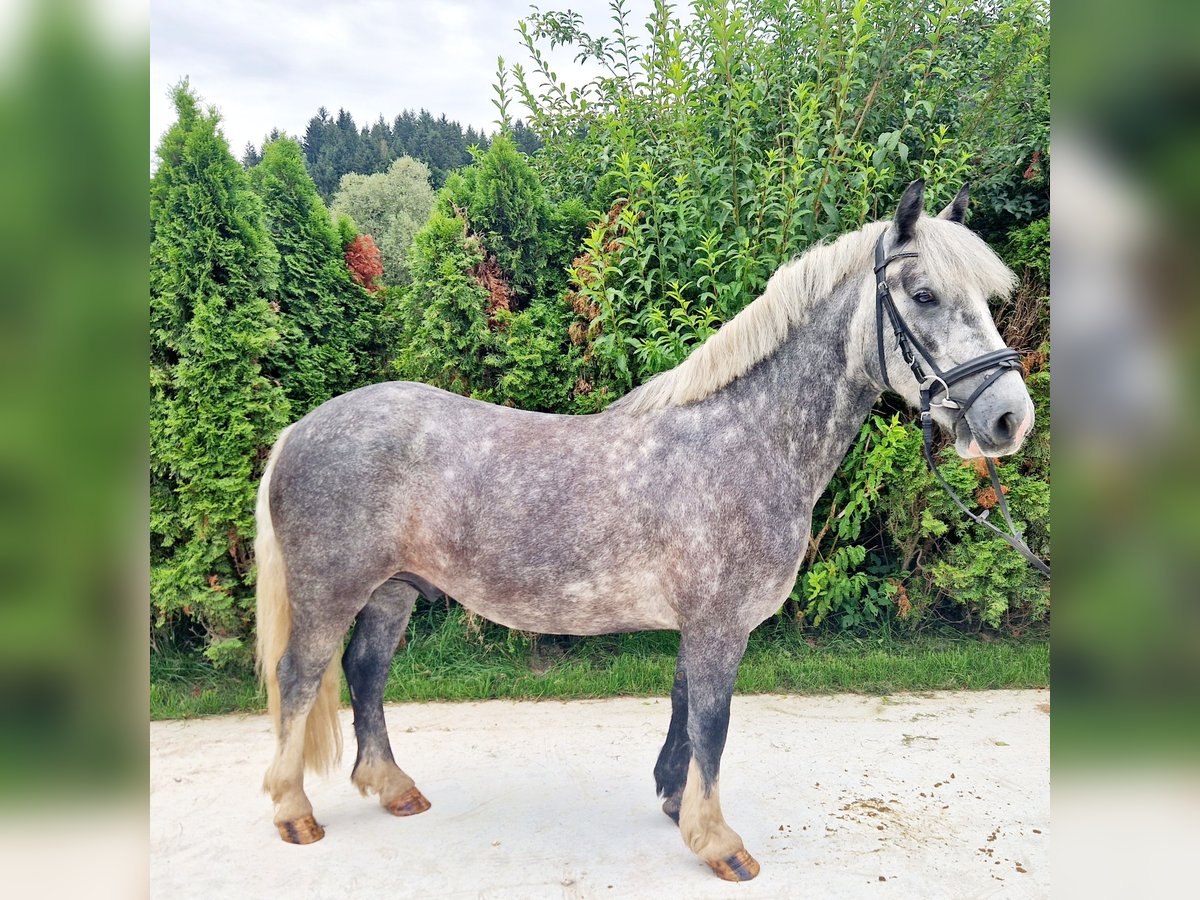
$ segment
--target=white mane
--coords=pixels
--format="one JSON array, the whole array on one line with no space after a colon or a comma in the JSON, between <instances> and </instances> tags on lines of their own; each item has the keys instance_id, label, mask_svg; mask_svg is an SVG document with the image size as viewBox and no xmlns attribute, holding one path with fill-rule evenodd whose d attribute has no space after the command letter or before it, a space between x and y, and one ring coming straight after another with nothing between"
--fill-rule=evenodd
<instances>
[{"instance_id":1,"label":"white mane","mask_svg":"<svg viewBox=\"0 0 1200 900\"><path fill-rule=\"evenodd\" d=\"M637 413L674 405L685 405L708 397L770 356L785 342L792 327L803 326L816 304L829 298L842 279L859 273L867 290L872 283L873 251L877 238L891 222L875 222L826 244L815 244L794 260L781 266L770 278L764 292L718 330L677 367L657 375L610 406ZM920 264L934 285L973 286L986 297L1005 295L1015 286L1015 276L981 239L962 226L922 216L917 222L915 242Z\"/></svg>"}]
</instances>

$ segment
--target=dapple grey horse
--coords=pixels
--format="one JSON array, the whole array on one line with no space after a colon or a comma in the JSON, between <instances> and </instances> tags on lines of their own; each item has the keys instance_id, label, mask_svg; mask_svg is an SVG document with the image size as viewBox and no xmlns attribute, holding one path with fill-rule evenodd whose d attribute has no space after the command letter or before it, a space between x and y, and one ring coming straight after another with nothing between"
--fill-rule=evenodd
<instances>
[{"instance_id":1,"label":"dapple grey horse","mask_svg":"<svg viewBox=\"0 0 1200 900\"><path fill-rule=\"evenodd\" d=\"M763 294L683 361L593 416L548 415L491 405L411 382L367 386L329 401L283 431L270 456L258 497L258 654L278 735L277 753L263 783L276 805L275 824L286 842L308 843L324 836L302 787L304 767L325 769L341 751L337 717L340 659L350 688L358 750L351 781L400 817L424 811L430 805L393 759L381 708L386 675L417 595L444 592L488 620L532 632L583 635L647 629L678 629L681 637L669 728L654 774L664 811L676 821L686 845L724 879L752 879L760 868L722 816L717 783L735 677L750 631L778 610L792 588L809 541L810 513L887 382L914 406L919 387L893 342L878 356L876 290L886 289L914 335L942 369L1003 349L986 300L1012 291L1014 276L984 242L965 227L966 188L936 218L922 214L924 185L915 181L904 193L895 216L811 249L773 274ZM997 373L968 409L934 406L933 415L964 456L1013 454L1033 424L1033 406L1017 369ZM871 261L877 243L889 256L877 285ZM965 382L968 392L987 376L982 371Z\"/></svg>"}]
</instances>

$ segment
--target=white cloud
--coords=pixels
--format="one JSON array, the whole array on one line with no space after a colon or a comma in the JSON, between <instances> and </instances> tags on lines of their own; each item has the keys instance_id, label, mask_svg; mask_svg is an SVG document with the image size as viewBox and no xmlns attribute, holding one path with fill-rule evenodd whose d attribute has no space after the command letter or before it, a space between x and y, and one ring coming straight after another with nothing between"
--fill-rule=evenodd
<instances>
[{"instance_id":1,"label":"white cloud","mask_svg":"<svg viewBox=\"0 0 1200 900\"><path fill-rule=\"evenodd\" d=\"M515 25L531 11L526 0L437 0L391 3L380 0L243 0L218 4L208 0L157 0L151 8L151 151L175 117L167 90L186 75L205 102L219 107L231 148L239 157L246 142L258 144L273 127L300 136L319 106L348 109L360 126L374 122L382 114L388 121L405 109L425 108L481 130L494 131L493 85L497 55L509 62L527 62ZM543 9L570 8L582 14L592 34L608 33L611 24L606 0L545 0ZM561 79L580 84L594 73L572 64L572 53L561 48L550 56ZM631 0L638 35L653 0Z\"/></svg>"}]
</instances>

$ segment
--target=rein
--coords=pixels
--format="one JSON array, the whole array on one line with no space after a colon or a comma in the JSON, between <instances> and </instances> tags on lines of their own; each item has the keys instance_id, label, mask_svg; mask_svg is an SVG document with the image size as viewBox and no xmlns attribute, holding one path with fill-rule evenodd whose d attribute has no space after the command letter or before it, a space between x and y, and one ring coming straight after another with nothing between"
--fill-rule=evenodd
<instances>
[{"instance_id":1,"label":"rein","mask_svg":"<svg viewBox=\"0 0 1200 900\"><path fill-rule=\"evenodd\" d=\"M938 470L933 457L934 423L931 408L935 406L957 411L955 424L964 417L971 405L999 378L1011 370L1021 371L1020 353L1008 347L983 354L943 372L898 312L887 283L886 268L894 260L918 256L914 251L885 255L884 244L887 234L886 230L875 243L874 270L876 285L876 330L878 355L884 383L889 389L895 390L889 378L884 342L884 315L888 318L902 356L918 383L920 394L920 416L923 433L923 454L929 468L955 505L970 519L1001 537L1041 573L1049 577L1050 567L1032 552L1023 541L1023 535L1013 524L993 460L985 457L986 466L1007 530L999 528L987 520L990 509L979 515L970 510ZM967 378L994 369L965 400L955 399L950 392L951 386ZM940 400L933 399L938 392L946 395ZM933 373L926 374L922 359Z\"/></svg>"}]
</instances>

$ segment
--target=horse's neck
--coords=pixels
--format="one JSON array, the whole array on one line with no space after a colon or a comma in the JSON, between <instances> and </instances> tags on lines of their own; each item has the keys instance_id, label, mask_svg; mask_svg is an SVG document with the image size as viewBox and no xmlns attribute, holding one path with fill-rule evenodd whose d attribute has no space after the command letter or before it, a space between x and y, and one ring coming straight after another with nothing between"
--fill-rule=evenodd
<instances>
[{"instance_id":1,"label":"horse's neck","mask_svg":"<svg viewBox=\"0 0 1200 900\"><path fill-rule=\"evenodd\" d=\"M880 392L865 369L863 330L866 324L857 302L858 287L852 279L812 313L805 324L795 327L776 352L718 393L726 395L728 413L751 433L758 433L783 457L779 461L800 498L814 503L837 469Z\"/></svg>"}]
</instances>

